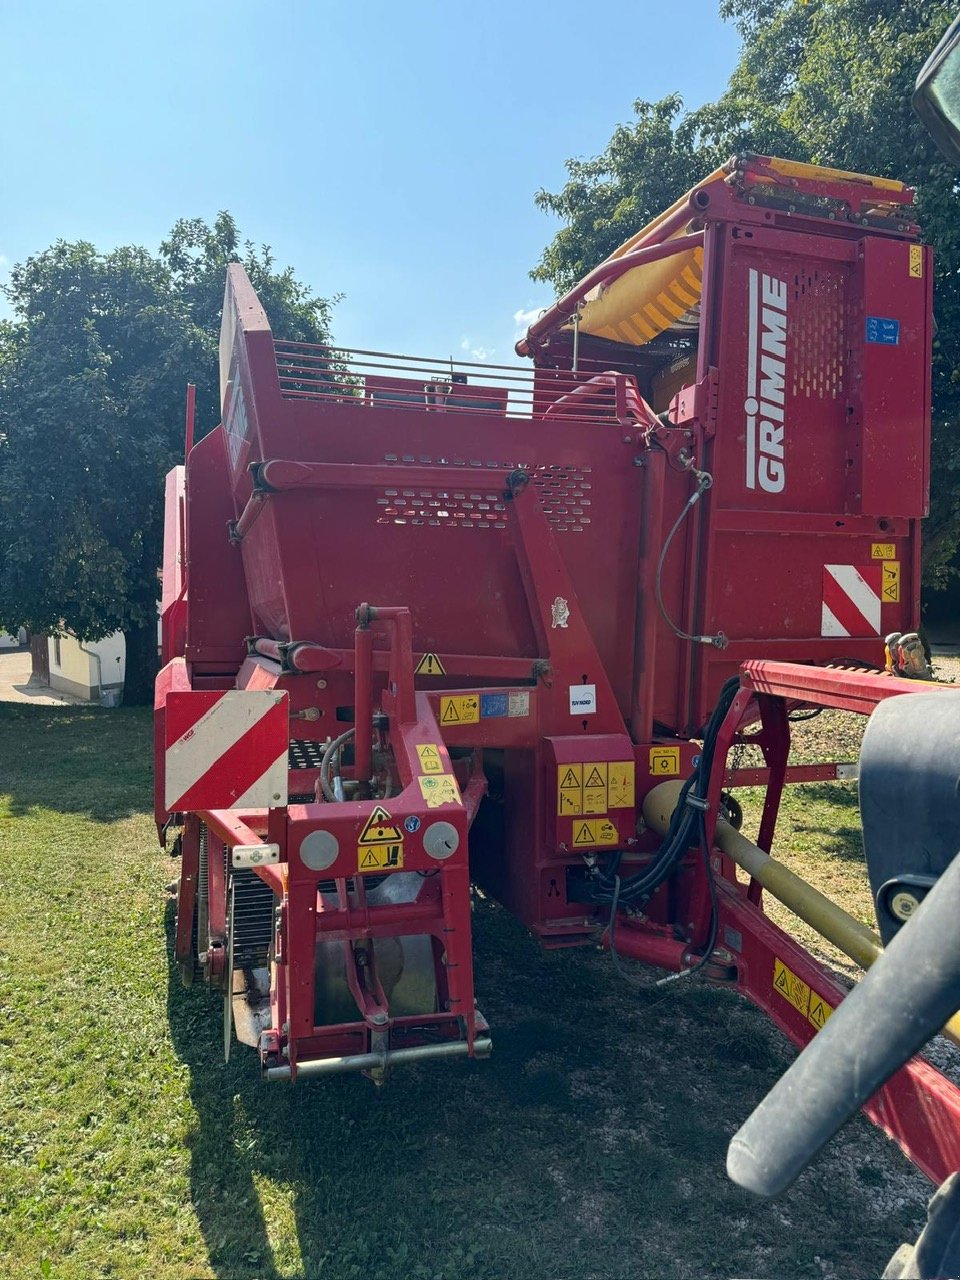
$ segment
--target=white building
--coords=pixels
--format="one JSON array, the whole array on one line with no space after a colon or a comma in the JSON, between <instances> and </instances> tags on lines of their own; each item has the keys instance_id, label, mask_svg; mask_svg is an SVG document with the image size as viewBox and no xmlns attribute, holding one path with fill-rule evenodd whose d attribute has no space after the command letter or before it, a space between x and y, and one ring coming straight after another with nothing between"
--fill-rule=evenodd
<instances>
[{"instance_id":1,"label":"white building","mask_svg":"<svg viewBox=\"0 0 960 1280\"><path fill-rule=\"evenodd\" d=\"M82 643L72 636L54 637L48 639L49 661L49 683L52 688L91 701L118 705L122 694L125 670L125 641L121 632L116 632L98 641Z\"/></svg>"}]
</instances>

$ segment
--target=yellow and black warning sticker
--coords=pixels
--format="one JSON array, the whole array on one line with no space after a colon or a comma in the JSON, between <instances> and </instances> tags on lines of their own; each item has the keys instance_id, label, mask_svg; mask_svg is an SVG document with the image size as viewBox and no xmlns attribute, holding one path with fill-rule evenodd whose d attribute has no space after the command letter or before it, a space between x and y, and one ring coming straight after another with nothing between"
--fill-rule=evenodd
<instances>
[{"instance_id":1,"label":"yellow and black warning sticker","mask_svg":"<svg viewBox=\"0 0 960 1280\"><path fill-rule=\"evenodd\" d=\"M900 561L884 561L882 565L881 601L885 603L896 603L900 601Z\"/></svg>"},{"instance_id":2,"label":"yellow and black warning sticker","mask_svg":"<svg viewBox=\"0 0 960 1280\"><path fill-rule=\"evenodd\" d=\"M618 841L619 835L616 826L607 818L593 819L579 819L573 823L573 845L577 848L615 845Z\"/></svg>"},{"instance_id":3,"label":"yellow and black warning sticker","mask_svg":"<svg viewBox=\"0 0 960 1280\"><path fill-rule=\"evenodd\" d=\"M561 816L575 816L583 814L605 814L609 809L628 808L634 804L634 761L590 761L557 765L557 813Z\"/></svg>"},{"instance_id":4,"label":"yellow and black warning sticker","mask_svg":"<svg viewBox=\"0 0 960 1280\"><path fill-rule=\"evenodd\" d=\"M418 778L421 793L428 807L433 808L450 803L462 805L462 800L456 780L451 774L438 775L430 774Z\"/></svg>"},{"instance_id":5,"label":"yellow and black warning sticker","mask_svg":"<svg viewBox=\"0 0 960 1280\"><path fill-rule=\"evenodd\" d=\"M377 805L368 819L358 839L358 845L377 845L389 842L403 842L403 834L398 826L394 824L390 814L383 806Z\"/></svg>"},{"instance_id":6,"label":"yellow and black warning sticker","mask_svg":"<svg viewBox=\"0 0 960 1280\"><path fill-rule=\"evenodd\" d=\"M818 1030L823 1027L833 1011L833 1007L826 1002L821 996L811 990L809 1006L807 1014L808 1020Z\"/></svg>"},{"instance_id":7,"label":"yellow and black warning sticker","mask_svg":"<svg viewBox=\"0 0 960 1280\"><path fill-rule=\"evenodd\" d=\"M379 844L364 845L358 846L358 872L363 873L398 870L403 868L404 863L402 843L383 843Z\"/></svg>"},{"instance_id":8,"label":"yellow and black warning sticker","mask_svg":"<svg viewBox=\"0 0 960 1280\"><path fill-rule=\"evenodd\" d=\"M921 279L923 276L923 247L917 244L909 245L909 262L908 271L911 278Z\"/></svg>"},{"instance_id":9,"label":"yellow and black warning sticker","mask_svg":"<svg viewBox=\"0 0 960 1280\"><path fill-rule=\"evenodd\" d=\"M611 762L608 767L608 805L609 809L628 808L634 806L635 792L635 769L634 760L629 761Z\"/></svg>"},{"instance_id":10,"label":"yellow and black warning sticker","mask_svg":"<svg viewBox=\"0 0 960 1280\"><path fill-rule=\"evenodd\" d=\"M774 957L773 988L804 1016L808 1016L811 992L810 987L779 959Z\"/></svg>"},{"instance_id":11,"label":"yellow and black warning sticker","mask_svg":"<svg viewBox=\"0 0 960 1280\"><path fill-rule=\"evenodd\" d=\"M883 543L871 543L871 560L893 560L896 556L896 547L895 543L889 542Z\"/></svg>"},{"instance_id":12,"label":"yellow and black warning sticker","mask_svg":"<svg viewBox=\"0 0 960 1280\"><path fill-rule=\"evenodd\" d=\"M442 676L447 674L439 656L434 653L425 653L420 660L415 669L415 675L438 676Z\"/></svg>"},{"instance_id":13,"label":"yellow and black warning sticker","mask_svg":"<svg viewBox=\"0 0 960 1280\"><path fill-rule=\"evenodd\" d=\"M678 776L680 772L680 747L651 747L649 753L649 770L651 775L661 777Z\"/></svg>"},{"instance_id":14,"label":"yellow and black warning sticker","mask_svg":"<svg viewBox=\"0 0 960 1280\"><path fill-rule=\"evenodd\" d=\"M421 772L428 774L442 774L444 770L444 765L441 758L439 746L432 744L421 744L416 748L420 763Z\"/></svg>"},{"instance_id":15,"label":"yellow and black warning sticker","mask_svg":"<svg viewBox=\"0 0 960 1280\"><path fill-rule=\"evenodd\" d=\"M583 764L558 765L558 807L557 811L559 815L578 815L582 813L582 788Z\"/></svg>"},{"instance_id":16,"label":"yellow and black warning sticker","mask_svg":"<svg viewBox=\"0 0 960 1280\"><path fill-rule=\"evenodd\" d=\"M479 696L474 694L440 697L441 714L440 721L443 726L478 723L480 718L480 705Z\"/></svg>"}]
</instances>

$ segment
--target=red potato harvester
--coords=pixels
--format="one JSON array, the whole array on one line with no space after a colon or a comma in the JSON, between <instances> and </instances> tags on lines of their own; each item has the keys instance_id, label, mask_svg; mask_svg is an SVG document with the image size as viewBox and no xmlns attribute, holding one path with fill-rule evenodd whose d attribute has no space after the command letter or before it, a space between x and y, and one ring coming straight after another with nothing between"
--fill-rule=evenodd
<instances>
[{"instance_id":1,"label":"red potato harvester","mask_svg":"<svg viewBox=\"0 0 960 1280\"><path fill-rule=\"evenodd\" d=\"M791 714L821 707L924 719L926 742L892 775L879 728L859 762L867 857L884 942L911 916L950 857L931 819L921 864L903 838L903 822L918 830L918 787L940 816L957 801L938 735L958 696L927 681L913 634L919 615L919 525L928 495L932 271L902 183L745 155L707 177L546 311L517 346L533 368L467 365L277 339L240 265L228 269L220 352L222 421L167 478L162 661L156 696L157 822L182 855L175 944L180 973L224 992L224 1036L256 1047L267 1080L294 1080L358 1069L379 1083L403 1062L491 1053L491 1033L473 998L470 882L512 911L548 948L603 943L620 955L734 988L763 1008L798 1047L815 1037L846 993L816 960L763 913L764 888L867 968L881 953L881 939L769 857L784 783L855 775L855 764L788 766ZM960 1166L960 1092L922 1058L913 1058L871 1097L865 1110L934 1181ZM737 831L736 784L765 785L766 799L756 845ZM763 768L737 767L743 744L761 748Z\"/></svg>"}]
</instances>

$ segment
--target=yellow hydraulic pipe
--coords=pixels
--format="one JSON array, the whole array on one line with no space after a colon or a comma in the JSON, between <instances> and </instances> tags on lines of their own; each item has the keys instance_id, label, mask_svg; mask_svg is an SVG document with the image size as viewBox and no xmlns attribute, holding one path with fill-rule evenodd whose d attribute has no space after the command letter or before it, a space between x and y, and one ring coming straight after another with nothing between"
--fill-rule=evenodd
<instances>
[{"instance_id":1,"label":"yellow hydraulic pipe","mask_svg":"<svg viewBox=\"0 0 960 1280\"><path fill-rule=\"evenodd\" d=\"M883 950L880 938L807 882L751 842L721 817L717 824L715 844L791 911L863 968L867 970L876 960ZM679 780L659 784L644 799L643 816L647 826L665 836L683 784ZM941 1032L960 1046L960 1014L956 1014Z\"/></svg>"}]
</instances>

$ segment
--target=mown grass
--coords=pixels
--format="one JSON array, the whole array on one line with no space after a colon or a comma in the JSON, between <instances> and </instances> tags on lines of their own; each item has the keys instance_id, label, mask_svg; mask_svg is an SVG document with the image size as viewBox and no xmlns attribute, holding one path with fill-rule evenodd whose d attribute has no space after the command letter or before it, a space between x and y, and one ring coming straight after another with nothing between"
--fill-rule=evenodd
<instances>
[{"instance_id":1,"label":"mown grass","mask_svg":"<svg viewBox=\"0 0 960 1280\"><path fill-rule=\"evenodd\" d=\"M357 1077L287 1088L261 1084L252 1052L237 1048L229 1065L222 1063L220 1003L202 989L182 990L169 964L172 911L163 889L177 865L159 853L150 820L150 724L143 712L1 707L0 712L0 1252L4 1277L218 1277L224 1280L302 1276L336 1280L621 1280L648 1277L861 1277L878 1275L896 1243L916 1233L927 1188L879 1133L858 1120L780 1202L761 1205L726 1181L723 1158L729 1136L784 1068L792 1052L761 1014L723 991L625 986L607 956L588 951L543 952L500 908L480 900L474 917L478 1000L494 1028L495 1056L487 1063L422 1066L397 1073L382 1094ZM797 822L853 825L855 816L828 793L798 803ZM854 874L855 860L839 849L827 855L831 874Z\"/></svg>"}]
</instances>

